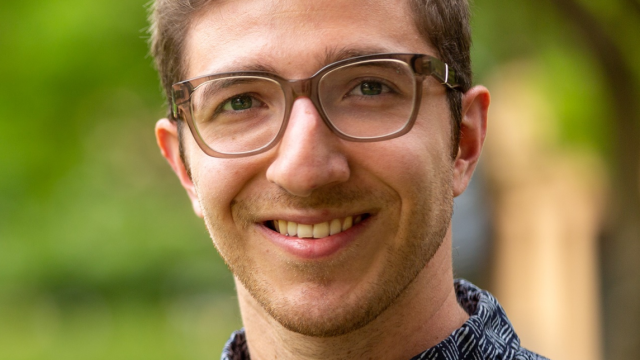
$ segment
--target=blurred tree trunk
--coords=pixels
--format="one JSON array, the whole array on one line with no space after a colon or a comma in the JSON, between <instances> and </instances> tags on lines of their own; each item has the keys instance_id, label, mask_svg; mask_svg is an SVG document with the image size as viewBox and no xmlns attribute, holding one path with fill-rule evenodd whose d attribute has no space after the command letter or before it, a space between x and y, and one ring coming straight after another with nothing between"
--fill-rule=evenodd
<instances>
[{"instance_id":1,"label":"blurred tree trunk","mask_svg":"<svg viewBox=\"0 0 640 360\"><path fill-rule=\"evenodd\" d=\"M551 0L563 16L574 24L580 36L602 69L602 74L611 95L610 101L612 112L610 120L614 137L614 153L611 161L613 198L610 207L610 221L602 245L603 257L603 291L605 335L605 358L613 360L628 360L637 359L640 352L640 341L637 329L640 319L640 281L638 277L640 270L640 184L640 96L639 83L640 75L635 72L632 64L640 59L626 58L623 49L627 48L634 49L640 45L640 37L638 29L629 34L610 34L607 30L605 24L587 10L581 2L576 0ZM627 6L628 12L621 14L621 19L632 17L635 24L640 23L640 6L637 1L627 0L622 2L622 7Z\"/></svg>"},{"instance_id":2,"label":"blurred tree trunk","mask_svg":"<svg viewBox=\"0 0 640 360\"><path fill-rule=\"evenodd\" d=\"M494 242L492 290L500 301L517 331L524 346L551 359L602 360L602 340L599 291L598 235L602 227L603 202L606 179L603 163L599 157L587 152L562 149L556 136L561 121L554 112L546 93L532 85L531 79L539 77L541 73L535 63L515 62L501 67L488 81L495 101L491 111L491 134L485 145L483 167L492 197L494 228Z\"/></svg>"}]
</instances>

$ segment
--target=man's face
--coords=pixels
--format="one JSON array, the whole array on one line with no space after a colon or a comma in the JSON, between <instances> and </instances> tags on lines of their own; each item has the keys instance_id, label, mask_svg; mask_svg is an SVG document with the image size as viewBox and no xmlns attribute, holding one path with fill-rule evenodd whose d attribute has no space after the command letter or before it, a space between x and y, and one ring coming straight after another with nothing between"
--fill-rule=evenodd
<instances>
[{"instance_id":1,"label":"man's face","mask_svg":"<svg viewBox=\"0 0 640 360\"><path fill-rule=\"evenodd\" d=\"M443 86L430 77L424 83L420 113L412 131L398 138L380 142L361 143L345 141L335 136L323 122L309 99L299 98L294 104L286 133L277 146L262 154L236 159L212 158L203 153L185 128L185 154L190 166L192 183L183 178L197 213L203 217L216 247L240 283L269 314L287 328L307 335L328 336L346 333L367 324L388 307L423 269L438 248L448 230L452 207L454 177L450 155L450 115ZM216 2L197 16L188 34L186 48L188 78L215 73L253 69L264 69L289 79L307 78L328 63L356 55L397 52L436 54L421 38L410 15L406 1L373 0L369 1L325 0L307 1L285 0L277 1L239 0ZM348 229L319 239L301 238L279 234L272 223L313 225L321 237L325 226L342 225L350 219L357 223ZM314 227L300 226L302 232Z\"/></svg>"}]
</instances>

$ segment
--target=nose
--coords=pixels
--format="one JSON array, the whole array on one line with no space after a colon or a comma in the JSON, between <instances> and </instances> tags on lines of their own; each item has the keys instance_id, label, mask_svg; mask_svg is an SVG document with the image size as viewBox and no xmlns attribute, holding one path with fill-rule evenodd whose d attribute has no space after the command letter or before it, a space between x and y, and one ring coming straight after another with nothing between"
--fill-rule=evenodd
<instances>
[{"instance_id":1,"label":"nose","mask_svg":"<svg viewBox=\"0 0 640 360\"><path fill-rule=\"evenodd\" d=\"M326 126L316 108L309 98L301 97L294 101L286 131L276 149L276 157L267 169L267 179L276 184L292 195L304 197L308 196L316 189L329 185L347 181L351 175L347 159L342 149L341 140Z\"/></svg>"}]
</instances>

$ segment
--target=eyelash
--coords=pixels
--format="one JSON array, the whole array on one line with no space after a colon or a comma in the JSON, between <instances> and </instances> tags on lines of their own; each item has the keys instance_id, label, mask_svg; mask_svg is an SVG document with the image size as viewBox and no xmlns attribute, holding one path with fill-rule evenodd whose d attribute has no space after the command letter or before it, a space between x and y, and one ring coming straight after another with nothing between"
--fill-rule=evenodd
<instances>
[{"instance_id":1,"label":"eyelash","mask_svg":"<svg viewBox=\"0 0 640 360\"><path fill-rule=\"evenodd\" d=\"M381 94L390 93L397 93L398 91L390 84L386 81L382 79L378 78L363 78L361 79L356 79L354 80L358 82L345 94L345 97L350 94L360 86L364 83L369 82L380 83L384 88ZM368 96L366 95L354 95L357 96Z\"/></svg>"},{"instance_id":2,"label":"eyelash","mask_svg":"<svg viewBox=\"0 0 640 360\"><path fill-rule=\"evenodd\" d=\"M240 93L242 94L237 94L230 97L221 102L214 112L213 117L225 111L230 111L228 110L224 110L224 107L232 101L233 99L245 96L249 97L253 100L251 101L256 101L260 104L257 105L264 105L264 102L254 95L250 93ZM252 106L251 108L242 110L231 110L232 112L247 111L251 110L252 109L257 106Z\"/></svg>"}]
</instances>

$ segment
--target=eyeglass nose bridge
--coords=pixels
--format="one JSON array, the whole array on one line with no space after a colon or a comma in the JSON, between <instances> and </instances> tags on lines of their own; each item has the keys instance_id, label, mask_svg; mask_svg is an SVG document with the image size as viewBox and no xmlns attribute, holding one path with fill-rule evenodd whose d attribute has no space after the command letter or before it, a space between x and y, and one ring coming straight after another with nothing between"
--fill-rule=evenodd
<instances>
[{"instance_id":1,"label":"eyeglass nose bridge","mask_svg":"<svg viewBox=\"0 0 640 360\"><path fill-rule=\"evenodd\" d=\"M312 93L312 88L313 78L306 78L308 79L288 80L287 82L292 91L293 96L292 101L300 97L311 97Z\"/></svg>"},{"instance_id":2,"label":"eyeglass nose bridge","mask_svg":"<svg viewBox=\"0 0 640 360\"><path fill-rule=\"evenodd\" d=\"M288 116L295 102L298 98L304 97L309 98L324 121L332 130L334 129L332 125L328 120L320 102L318 91L318 75L313 75L315 76L306 79L288 80L287 79L286 84L289 89L288 93L289 97L288 101L289 105L287 110Z\"/></svg>"},{"instance_id":3,"label":"eyeglass nose bridge","mask_svg":"<svg viewBox=\"0 0 640 360\"><path fill-rule=\"evenodd\" d=\"M286 100L288 104L285 111L285 118L280 133L274 141L278 142L286 130L295 101L299 98L307 98L311 101L320 117L328 128L336 135L341 138L348 139L352 138L344 134L333 125L325 113L320 102L318 92L318 83L319 79L317 74L315 76L305 79L287 80L284 86L288 88L285 96L289 98Z\"/></svg>"}]
</instances>

